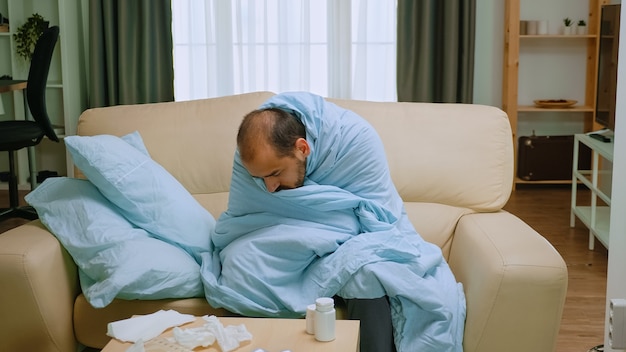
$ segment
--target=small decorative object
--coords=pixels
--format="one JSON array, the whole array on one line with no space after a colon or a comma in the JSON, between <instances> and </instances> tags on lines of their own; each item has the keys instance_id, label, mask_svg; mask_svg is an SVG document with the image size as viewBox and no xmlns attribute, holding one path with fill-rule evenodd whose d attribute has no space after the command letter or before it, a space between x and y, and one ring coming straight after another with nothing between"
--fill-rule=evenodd
<instances>
[{"instance_id":1,"label":"small decorative object","mask_svg":"<svg viewBox=\"0 0 626 352\"><path fill-rule=\"evenodd\" d=\"M521 35L525 35L529 33L527 33L528 23L530 21L522 20L520 21L520 25L519 34Z\"/></svg>"},{"instance_id":2,"label":"small decorative object","mask_svg":"<svg viewBox=\"0 0 626 352\"><path fill-rule=\"evenodd\" d=\"M584 20L579 20L577 24L577 28L576 30L578 35L585 35L587 34L587 30L586 23Z\"/></svg>"},{"instance_id":3,"label":"small decorative object","mask_svg":"<svg viewBox=\"0 0 626 352\"><path fill-rule=\"evenodd\" d=\"M305 315L306 327L306 333L312 335L314 335L315 332L314 327L314 319L316 312L316 304L311 304L307 306L306 317Z\"/></svg>"},{"instance_id":4,"label":"small decorative object","mask_svg":"<svg viewBox=\"0 0 626 352\"><path fill-rule=\"evenodd\" d=\"M538 25L538 21L532 20L530 21L528 21L527 28L527 34L530 35L537 35Z\"/></svg>"},{"instance_id":5,"label":"small decorative object","mask_svg":"<svg viewBox=\"0 0 626 352\"><path fill-rule=\"evenodd\" d=\"M544 108L567 108L571 107L577 103L577 100L559 99L544 99L540 100L534 100L534 102L537 107Z\"/></svg>"},{"instance_id":6,"label":"small decorative object","mask_svg":"<svg viewBox=\"0 0 626 352\"><path fill-rule=\"evenodd\" d=\"M548 33L548 29L549 25L548 20L540 20L539 22L538 20L537 30L537 34L540 35L547 35Z\"/></svg>"},{"instance_id":7,"label":"small decorative object","mask_svg":"<svg viewBox=\"0 0 626 352\"><path fill-rule=\"evenodd\" d=\"M564 27L563 28L563 34L566 35L571 35L573 30L573 24L572 20L568 17L563 20Z\"/></svg>"},{"instance_id":8,"label":"small decorative object","mask_svg":"<svg viewBox=\"0 0 626 352\"><path fill-rule=\"evenodd\" d=\"M13 36L16 42L17 50L17 54L25 60L29 62L32 57L34 47L38 39L45 29L49 27L49 23L40 15L36 13L29 17L25 23L18 27L16 32Z\"/></svg>"},{"instance_id":9,"label":"small decorative object","mask_svg":"<svg viewBox=\"0 0 626 352\"><path fill-rule=\"evenodd\" d=\"M7 18L5 18L0 12L0 32L8 32L9 30L9 22Z\"/></svg>"}]
</instances>

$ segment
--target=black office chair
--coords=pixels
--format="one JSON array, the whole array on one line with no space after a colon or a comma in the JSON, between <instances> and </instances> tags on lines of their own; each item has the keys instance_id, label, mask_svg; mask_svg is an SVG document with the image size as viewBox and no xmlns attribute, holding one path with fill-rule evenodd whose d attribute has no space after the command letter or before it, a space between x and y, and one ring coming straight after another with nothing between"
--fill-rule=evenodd
<instances>
[{"instance_id":1,"label":"black office chair","mask_svg":"<svg viewBox=\"0 0 626 352\"><path fill-rule=\"evenodd\" d=\"M0 209L0 220L17 217L33 220L38 218L37 213L30 207L19 207L18 183L15 167L15 152L20 149L38 145L44 137L48 137L51 141L60 142L54 130L47 113L45 95L47 80L53 52L59 35L59 26L53 26L48 28L42 33L35 46L27 80L26 96L29 109L34 120L18 120L0 121L0 151L7 151L9 155L9 208Z\"/></svg>"}]
</instances>

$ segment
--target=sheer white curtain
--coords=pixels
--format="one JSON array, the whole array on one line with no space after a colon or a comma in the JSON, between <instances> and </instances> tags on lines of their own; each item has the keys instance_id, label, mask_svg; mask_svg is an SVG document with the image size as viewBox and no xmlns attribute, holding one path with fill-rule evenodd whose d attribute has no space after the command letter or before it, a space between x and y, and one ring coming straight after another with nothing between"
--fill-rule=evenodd
<instances>
[{"instance_id":1,"label":"sheer white curtain","mask_svg":"<svg viewBox=\"0 0 626 352\"><path fill-rule=\"evenodd\" d=\"M276 92L295 91L308 91L327 97L382 101L396 101L396 0L172 0L174 49L175 95L177 101L221 96L263 90Z\"/></svg>"}]
</instances>

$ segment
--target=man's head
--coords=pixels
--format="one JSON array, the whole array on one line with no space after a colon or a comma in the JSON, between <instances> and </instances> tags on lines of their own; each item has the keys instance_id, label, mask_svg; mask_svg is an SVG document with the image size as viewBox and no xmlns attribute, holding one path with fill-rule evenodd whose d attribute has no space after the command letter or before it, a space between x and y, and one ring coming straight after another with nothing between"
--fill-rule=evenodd
<instances>
[{"instance_id":1,"label":"man's head","mask_svg":"<svg viewBox=\"0 0 626 352\"><path fill-rule=\"evenodd\" d=\"M237 137L237 143L241 160L244 166L252 176L263 179L269 192L273 192L283 189L290 189L299 187L303 185L306 169L306 159L310 153L310 147L306 139L305 128L301 121L284 110L273 108L259 110L255 110L246 115L241 123Z\"/></svg>"}]
</instances>

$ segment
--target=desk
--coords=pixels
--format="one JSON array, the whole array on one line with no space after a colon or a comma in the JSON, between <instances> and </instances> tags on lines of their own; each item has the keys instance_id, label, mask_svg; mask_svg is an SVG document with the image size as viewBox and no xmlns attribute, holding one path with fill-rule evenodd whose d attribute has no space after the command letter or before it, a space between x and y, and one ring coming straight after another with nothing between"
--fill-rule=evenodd
<instances>
[{"instance_id":1,"label":"desk","mask_svg":"<svg viewBox=\"0 0 626 352\"><path fill-rule=\"evenodd\" d=\"M27 80L0 80L0 94L15 91L23 91L24 119L28 119L28 111L29 111L27 99L25 92L27 85ZM28 159L30 178L31 190L35 189L37 185L37 181L36 172L35 173L36 168L34 154L34 147L27 148L28 155Z\"/></svg>"},{"instance_id":2,"label":"desk","mask_svg":"<svg viewBox=\"0 0 626 352\"><path fill-rule=\"evenodd\" d=\"M4 93L14 91L21 90L25 90L27 86L27 81L25 80L0 80L0 93ZM25 100L26 102L26 97Z\"/></svg>"}]
</instances>

